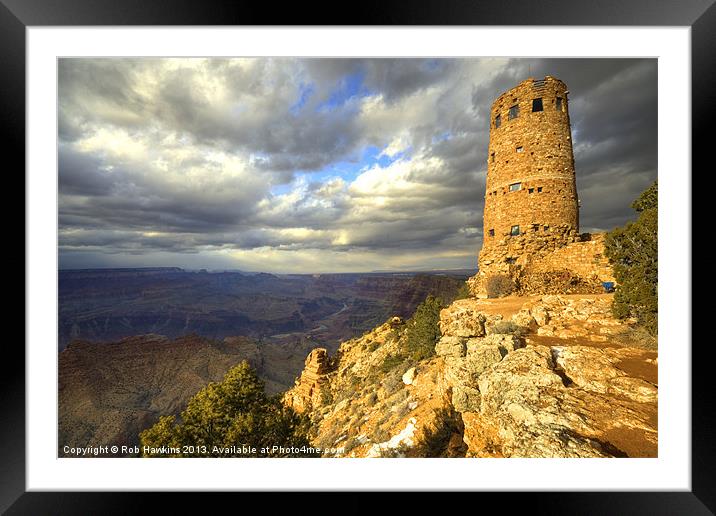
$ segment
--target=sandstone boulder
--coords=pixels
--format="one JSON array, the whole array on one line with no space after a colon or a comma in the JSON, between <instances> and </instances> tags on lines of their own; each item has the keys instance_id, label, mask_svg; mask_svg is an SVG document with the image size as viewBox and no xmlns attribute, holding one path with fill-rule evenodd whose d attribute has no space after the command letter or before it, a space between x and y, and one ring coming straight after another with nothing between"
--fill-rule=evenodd
<instances>
[{"instance_id":1,"label":"sandstone boulder","mask_svg":"<svg viewBox=\"0 0 716 516\"><path fill-rule=\"evenodd\" d=\"M463 299L455 302L451 305L441 311L439 325L442 336L467 337L479 337L485 335L485 324L486 318L484 314L480 313L478 301L473 299Z\"/></svg>"},{"instance_id":2,"label":"sandstone boulder","mask_svg":"<svg viewBox=\"0 0 716 516\"><path fill-rule=\"evenodd\" d=\"M538 325L537 321L530 312L530 310L523 308L517 313L512 316L511 321L520 326L531 332L536 330Z\"/></svg>"},{"instance_id":3,"label":"sandstone boulder","mask_svg":"<svg viewBox=\"0 0 716 516\"><path fill-rule=\"evenodd\" d=\"M550 320L549 311L542 305L538 305L533 308L530 312L535 321L538 326L544 326L548 324Z\"/></svg>"},{"instance_id":4,"label":"sandstone boulder","mask_svg":"<svg viewBox=\"0 0 716 516\"><path fill-rule=\"evenodd\" d=\"M469 387L463 384L457 384L452 387L452 394L451 401L454 408L459 412L474 412L479 411L481 398L480 391L477 389Z\"/></svg>"},{"instance_id":5,"label":"sandstone boulder","mask_svg":"<svg viewBox=\"0 0 716 516\"><path fill-rule=\"evenodd\" d=\"M449 336L444 336L437 342L435 350L437 355L441 356L460 357L464 357L466 352L465 338Z\"/></svg>"},{"instance_id":6,"label":"sandstone boulder","mask_svg":"<svg viewBox=\"0 0 716 516\"><path fill-rule=\"evenodd\" d=\"M655 385L640 378L631 377L619 367L620 362L625 358L629 357L630 351L621 349L610 350L579 346L572 346L561 348L555 348L555 361L562 369L569 380L582 389L602 394L608 394L628 398L638 402L647 403L656 402L658 390Z\"/></svg>"},{"instance_id":7,"label":"sandstone boulder","mask_svg":"<svg viewBox=\"0 0 716 516\"><path fill-rule=\"evenodd\" d=\"M402 380L404 384L409 385L413 384L415 378L416 368L412 367L406 371L402 376Z\"/></svg>"}]
</instances>

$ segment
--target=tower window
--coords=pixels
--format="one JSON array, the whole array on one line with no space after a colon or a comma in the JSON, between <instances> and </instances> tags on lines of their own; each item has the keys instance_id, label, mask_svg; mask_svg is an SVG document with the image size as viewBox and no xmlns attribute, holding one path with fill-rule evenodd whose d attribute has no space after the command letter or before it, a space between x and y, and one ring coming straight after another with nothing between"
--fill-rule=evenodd
<instances>
[{"instance_id":1,"label":"tower window","mask_svg":"<svg viewBox=\"0 0 716 516\"><path fill-rule=\"evenodd\" d=\"M516 152L519 153L525 152L524 151L524 150L522 146L518 146L517 148L516 146Z\"/></svg>"},{"instance_id":2,"label":"tower window","mask_svg":"<svg viewBox=\"0 0 716 516\"><path fill-rule=\"evenodd\" d=\"M536 98L538 99L533 99L532 104L532 112L536 112L543 111L543 103L542 98Z\"/></svg>"},{"instance_id":3,"label":"tower window","mask_svg":"<svg viewBox=\"0 0 716 516\"><path fill-rule=\"evenodd\" d=\"M539 230L539 224L532 224L532 229L535 233L536 232Z\"/></svg>"},{"instance_id":4,"label":"tower window","mask_svg":"<svg viewBox=\"0 0 716 516\"><path fill-rule=\"evenodd\" d=\"M550 226L546 225L544 226L543 227L543 231L545 232L549 231L549 227Z\"/></svg>"},{"instance_id":5,"label":"tower window","mask_svg":"<svg viewBox=\"0 0 716 516\"><path fill-rule=\"evenodd\" d=\"M515 225L511 227L511 234L512 236L516 236L520 235L520 229L519 225Z\"/></svg>"},{"instance_id":6,"label":"tower window","mask_svg":"<svg viewBox=\"0 0 716 516\"><path fill-rule=\"evenodd\" d=\"M495 233L494 229L490 229L489 231L489 235L490 237L494 237Z\"/></svg>"},{"instance_id":7,"label":"tower window","mask_svg":"<svg viewBox=\"0 0 716 516\"><path fill-rule=\"evenodd\" d=\"M530 194L534 193L534 188L529 188L528 191L529 195Z\"/></svg>"},{"instance_id":8,"label":"tower window","mask_svg":"<svg viewBox=\"0 0 716 516\"><path fill-rule=\"evenodd\" d=\"M510 264L515 264L517 260L516 259L515 257L508 257L505 259L505 263Z\"/></svg>"},{"instance_id":9,"label":"tower window","mask_svg":"<svg viewBox=\"0 0 716 516\"><path fill-rule=\"evenodd\" d=\"M491 153L491 161L494 162L495 160L495 153L493 153L495 152Z\"/></svg>"},{"instance_id":10,"label":"tower window","mask_svg":"<svg viewBox=\"0 0 716 516\"><path fill-rule=\"evenodd\" d=\"M540 193L544 190L543 189L542 187L538 187L537 190L538 193Z\"/></svg>"},{"instance_id":11,"label":"tower window","mask_svg":"<svg viewBox=\"0 0 716 516\"><path fill-rule=\"evenodd\" d=\"M556 110L561 111L562 111L562 99L561 97L557 97L556 100Z\"/></svg>"},{"instance_id":12,"label":"tower window","mask_svg":"<svg viewBox=\"0 0 716 516\"><path fill-rule=\"evenodd\" d=\"M495 128L499 128L501 124L501 116L499 113L495 118Z\"/></svg>"},{"instance_id":13,"label":"tower window","mask_svg":"<svg viewBox=\"0 0 716 516\"><path fill-rule=\"evenodd\" d=\"M521 189L521 183L517 182L519 183L514 183L509 185L509 191L517 191Z\"/></svg>"},{"instance_id":14,"label":"tower window","mask_svg":"<svg viewBox=\"0 0 716 516\"><path fill-rule=\"evenodd\" d=\"M519 106L517 105L513 105L513 106L509 108L508 116L508 120L511 120L518 117L519 115Z\"/></svg>"}]
</instances>

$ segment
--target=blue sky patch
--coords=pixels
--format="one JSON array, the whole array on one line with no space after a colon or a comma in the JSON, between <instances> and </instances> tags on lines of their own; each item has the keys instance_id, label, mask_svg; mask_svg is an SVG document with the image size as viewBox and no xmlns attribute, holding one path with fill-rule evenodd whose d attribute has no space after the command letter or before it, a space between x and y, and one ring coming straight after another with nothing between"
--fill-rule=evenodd
<instances>
[{"instance_id":1,"label":"blue sky patch","mask_svg":"<svg viewBox=\"0 0 716 516\"><path fill-rule=\"evenodd\" d=\"M311 96L315 93L315 86L311 83L307 84L302 82L299 86L299 91L298 100L289 108L289 112L294 115L298 114L308 101Z\"/></svg>"},{"instance_id":2,"label":"blue sky patch","mask_svg":"<svg viewBox=\"0 0 716 516\"><path fill-rule=\"evenodd\" d=\"M370 90L363 85L365 74L362 70L345 76L338 84L338 87L331 93L326 101L317 106L316 111L330 111L341 106L354 96L363 97L371 94Z\"/></svg>"}]
</instances>

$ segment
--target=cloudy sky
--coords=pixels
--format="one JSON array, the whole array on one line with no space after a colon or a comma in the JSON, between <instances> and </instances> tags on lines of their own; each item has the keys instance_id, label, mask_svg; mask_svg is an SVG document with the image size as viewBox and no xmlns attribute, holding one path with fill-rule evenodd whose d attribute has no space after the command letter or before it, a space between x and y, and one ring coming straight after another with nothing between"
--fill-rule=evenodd
<instances>
[{"instance_id":1,"label":"cloudy sky","mask_svg":"<svg viewBox=\"0 0 716 516\"><path fill-rule=\"evenodd\" d=\"M61 59L59 65L59 254L60 268L162 266L278 272L331 272L475 267L481 240L490 104L501 92L529 77L558 76L570 89L570 110L583 231L608 230L634 217L629 204L657 175L657 62L652 59L221 59Z\"/></svg>"}]
</instances>

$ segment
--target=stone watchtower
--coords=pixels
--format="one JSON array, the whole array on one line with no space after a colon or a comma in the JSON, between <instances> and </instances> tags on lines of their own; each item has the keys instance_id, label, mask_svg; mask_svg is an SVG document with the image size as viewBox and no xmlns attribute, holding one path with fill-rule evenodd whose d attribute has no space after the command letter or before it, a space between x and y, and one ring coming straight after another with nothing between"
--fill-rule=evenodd
<instances>
[{"instance_id":1,"label":"stone watchtower","mask_svg":"<svg viewBox=\"0 0 716 516\"><path fill-rule=\"evenodd\" d=\"M577 192L566 85L558 79L548 76L541 80L528 79L500 95L492 105L490 117L490 134L483 225L483 246L479 256L479 276L483 278L489 273L508 273L514 275L536 258L579 240L579 204Z\"/></svg>"}]
</instances>

